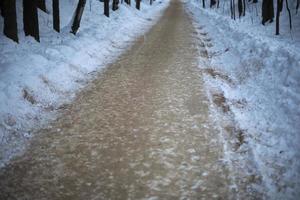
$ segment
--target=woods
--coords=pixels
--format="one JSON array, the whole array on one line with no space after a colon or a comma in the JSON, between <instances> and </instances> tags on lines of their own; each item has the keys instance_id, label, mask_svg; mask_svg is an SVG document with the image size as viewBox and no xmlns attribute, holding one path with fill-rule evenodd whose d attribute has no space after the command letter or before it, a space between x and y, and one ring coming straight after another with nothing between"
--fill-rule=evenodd
<instances>
[{"instance_id":1,"label":"woods","mask_svg":"<svg viewBox=\"0 0 300 200\"><path fill-rule=\"evenodd\" d=\"M64 10L60 10L60 0L23 0L21 4L23 10L22 15L17 15L18 10L17 5L18 1L14 0L0 0L0 6L1 16L3 19L3 34L7 37L18 43L19 41L18 34L20 30L18 32L18 18L23 20L23 26L22 28L26 36L32 36L36 41L40 42L40 36L39 23L38 10L39 10L49 15L52 15L52 25L54 30L59 33L61 28L61 22L60 18L61 12L64 12ZM74 10L73 17L71 21L71 28L70 33L76 35L76 34L80 28L81 21L86 5L87 0L78 0L77 3L76 9ZM104 11L103 13L106 17L110 16L109 10L111 9L114 11L118 10L120 1L118 0L102 0L98 1L102 6ZM139 10L141 9L141 0L135 0L135 8ZM125 0L124 2L129 6L131 6L131 0ZM51 3L52 7L47 8L47 1ZM152 5L153 0L148 0L149 4ZM123 0L120 2L123 3Z\"/></svg>"},{"instance_id":2,"label":"woods","mask_svg":"<svg viewBox=\"0 0 300 200\"><path fill-rule=\"evenodd\" d=\"M52 16L53 29L59 33L61 28L60 11L60 4L60 0L22 0L23 14L17 16L16 0L1 0L0 3L1 16L3 17L3 32L5 36L19 43L17 17L23 19L23 30L26 36L30 36L39 42L40 38L38 11L39 10L47 14ZM281 17L284 12L288 13L289 19L289 28L292 29L292 13L298 13L300 4L300 0L290 1L292 0L215 0L199 0L199 2L204 9L208 5L210 9L223 9L227 6L229 9L230 17L234 20L246 16L246 13L250 14L255 11L250 9L251 5L256 5L261 4L261 15L256 17L261 17L261 24L264 25L272 23L275 19L275 34L280 35L280 25L282 20ZM80 28L81 19L83 15L87 0L78 0L76 8L73 12L73 17L71 23L71 28L70 33L75 35ZM98 4L102 4L103 9L103 13L106 17L110 17L110 8L113 11L117 11L119 7L119 4L125 3L126 5L131 6L131 0L126 0L122 1L116 0L100 0ZM141 0L134 0L134 7L139 10L141 9ZM52 7L47 8L47 1L52 2ZM148 0L148 1L151 6L154 0Z\"/></svg>"},{"instance_id":3,"label":"woods","mask_svg":"<svg viewBox=\"0 0 300 200\"><path fill-rule=\"evenodd\" d=\"M199 2L204 9L207 3L209 3L211 9L217 8L216 9L220 8L220 3L224 13L225 7L229 8L230 17L234 20L238 19L237 18L237 12L239 18L246 16L246 13L253 15L254 12L257 16L257 17L261 17L261 24L265 26L267 24L273 23L276 16L275 30L275 34L278 35L280 34L280 26L281 16L284 11L288 16L289 29L292 30L292 13L291 9L295 9L294 13L298 14L298 10L300 5L300 0L270 0L225 0L199 0ZM257 5L261 3L261 16L258 15ZM255 9L253 9L253 5L255 5Z\"/></svg>"}]
</instances>

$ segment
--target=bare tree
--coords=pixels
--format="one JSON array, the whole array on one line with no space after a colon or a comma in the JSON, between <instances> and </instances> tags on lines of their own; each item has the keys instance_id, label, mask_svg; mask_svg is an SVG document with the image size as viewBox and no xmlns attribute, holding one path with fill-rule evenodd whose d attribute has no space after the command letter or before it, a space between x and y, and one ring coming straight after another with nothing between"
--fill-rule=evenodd
<instances>
[{"instance_id":1,"label":"bare tree","mask_svg":"<svg viewBox=\"0 0 300 200\"><path fill-rule=\"evenodd\" d=\"M246 0L238 0L238 4L239 18L242 16L245 16L246 6Z\"/></svg>"},{"instance_id":2,"label":"bare tree","mask_svg":"<svg viewBox=\"0 0 300 200\"><path fill-rule=\"evenodd\" d=\"M283 0L277 0L277 4L276 19L276 35L279 35L279 27L280 21L279 23L280 18L280 14L282 10L283 4Z\"/></svg>"},{"instance_id":3,"label":"bare tree","mask_svg":"<svg viewBox=\"0 0 300 200\"><path fill-rule=\"evenodd\" d=\"M239 18L242 16L245 16L246 4L246 0L238 0L238 4Z\"/></svg>"},{"instance_id":4,"label":"bare tree","mask_svg":"<svg viewBox=\"0 0 300 200\"><path fill-rule=\"evenodd\" d=\"M16 1L14 0L4 0L0 2L1 14L3 16L4 20L4 29L3 31L4 35L16 42L18 43L18 34L17 27L16 8Z\"/></svg>"},{"instance_id":5,"label":"bare tree","mask_svg":"<svg viewBox=\"0 0 300 200\"><path fill-rule=\"evenodd\" d=\"M57 30L55 31L60 32L60 20L59 5L59 0L52 0L52 4L53 16L53 26L54 30Z\"/></svg>"},{"instance_id":6,"label":"bare tree","mask_svg":"<svg viewBox=\"0 0 300 200\"><path fill-rule=\"evenodd\" d=\"M265 23L269 21L271 23L273 22L274 14L274 9L273 0L263 0L262 5L262 24L265 25ZM283 0L279 0L276 2L280 2ZM278 12L278 8L277 6L277 10Z\"/></svg>"},{"instance_id":7,"label":"bare tree","mask_svg":"<svg viewBox=\"0 0 300 200\"><path fill-rule=\"evenodd\" d=\"M46 8L46 4L45 0L37 0L37 7L42 10L42 11L47 12Z\"/></svg>"},{"instance_id":8,"label":"bare tree","mask_svg":"<svg viewBox=\"0 0 300 200\"><path fill-rule=\"evenodd\" d=\"M76 34L80 26L80 24L83 12L85 7L86 1L87 0L79 0L77 6L73 19L73 21L71 29L71 33Z\"/></svg>"},{"instance_id":9,"label":"bare tree","mask_svg":"<svg viewBox=\"0 0 300 200\"><path fill-rule=\"evenodd\" d=\"M39 31L39 26L37 8L37 0L23 0L23 22L25 35L27 36L29 35L33 37L39 42L40 42Z\"/></svg>"},{"instance_id":10,"label":"bare tree","mask_svg":"<svg viewBox=\"0 0 300 200\"><path fill-rule=\"evenodd\" d=\"M243 16L247 15L246 14L246 0L243 0Z\"/></svg>"},{"instance_id":11,"label":"bare tree","mask_svg":"<svg viewBox=\"0 0 300 200\"><path fill-rule=\"evenodd\" d=\"M140 10L140 4L141 0L136 0L136 9Z\"/></svg>"},{"instance_id":12,"label":"bare tree","mask_svg":"<svg viewBox=\"0 0 300 200\"><path fill-rule=\"evenodd\" d=\"M125 3L129 5L131 5L131 0L125 0Z\"/></svg>"},{"instance_id":13,"label":"bare tree","mask_svg":"<svg viewBox=\"0 0 300 200\"><path fill-rule=\"evenodd\" d=\"M112 9L114 11L118 9L119 0L113 0Z\"/></svg>"},{"instance_id":14,"label":"bare tree","mask_svg":"<svg viewBox=\"0 0 300 200\"><path fill-rule=\"evenodd\" d=\"M210 0L210 8L212 8L215 4L216 6L216 0Z\"/></svg>"},{"instance_id":15,"label":"bare tree","mask_svg":"<svg viewBox=\"0 0 300 200\"><path fill-rule=\"evenodd\" d=\"M289 7L288 0L286 0L286 7L288 12L289 18L290 31L292 28L292 23L291 12Z\"/></svg>"},{"instance_id":16,"label":"bare tree","mask_svg":"<svg viewBox=\"0 0 300 200\"><path fill-rule=\"evenodd\" d=\"M277 5L276 20L276 35L279 35L280 33L280 13L282 12L283 8L283 6L284 0L277 0ZM290 31L292 28L292 24L291 13L289 7L288 1L286 0L286 6L289 16Z\"/></svg>"},{"instance_id":17,"label":"bare tree","mask_svg":"<svg viewBox=\"0 0 300 200\"><path fill-rule=\"evenodd\" d=\"M239 18L242 16L243 12L243 4L242 0L238 0L238 8L239 14Z\"/></svg>"},{"instance_id":18,"label":"bare tree","mask_svg":"<svg viewBox=\"0 0 300 200\"><path fill-rule=\"evenodd\" d=\"M235 10L235 0L230 0L230 4L231 18L235 20L236 19Z\"/></svg>"},{"instance_id":19,"label":"bare tree","mask_svg":"<svg viewBox=\"0 0 300 200\"><path fill-rule=\"evenodd\" d=\"M104 15L108 17L109 17L109 0L104 0Z\"/></svg>"}]
</instances>

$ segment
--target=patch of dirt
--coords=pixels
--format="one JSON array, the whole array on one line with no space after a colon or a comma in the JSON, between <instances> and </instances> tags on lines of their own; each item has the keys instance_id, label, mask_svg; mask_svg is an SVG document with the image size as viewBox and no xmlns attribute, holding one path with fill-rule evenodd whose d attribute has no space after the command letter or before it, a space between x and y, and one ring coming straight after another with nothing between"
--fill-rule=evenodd
<instances>
[{"instance_id":1,"label":"patch of dirt","mask_svg":"<svg viewBox=\"0 0 300 200\"><path fill-rule=\"evenodd\" d=\"M220 78L231 84L233 84L233 80L227 75L220 72L212 68L207 68L203 69L203 72L208 74L214 78L217 79L215 78Z\"/></svg>"},{"instance_id":2,"label":"patch of dirt","mask_svg":"<svg viewBox=\"0 0 300 200\"><path fill-rule=\"evenodd\" d=\"M245 142L245 134L243 130L239 129L237 129L236 132L237 135L236 136L238 140L236 144L236 149L239 149Z\"/></svg>"},{"instance_id":3,"label":"patch of dirt","mask_svg":"<svg viewBox=\"0 0 300 200\"><path fill-rule=\"evenodd\" d=\"M244 109L247 105L248 104L246 99L240 99L236 100L231 100L232 105L240 109Z\"/></svg>"},{"instance_id":4,"label":"patch of dirt","mask_svg":"<svg viewBox=\"0 0 300 200\"><path fill-rule=\"evenodd\" d=\"M48 78L43 75L38 76L40 77L44 84L49 85L49 80L47 79Z\"/></svg>"},{"instance_id":5,"label":"patch of dirt","mask_svg":"<svg viewBox=\"0 0 300 200\"><path fill-rule=\"evenodd\" d=\"M208 58L208 52L205 50L201 50L200 52L200 56L203 57Z\"/></svg>"},{"instance_id":6,"label":"patch of dirt","mask_svg":"<svg viewBox=\"0 0 300 200\"><path fill-rule=\"evenodd\" d=\"M211 42L213 40L210 38L209 38L202 39L206 42Z\"/></svg>"},{"instance_id":7,"label":"patch of dirt","mask_svg":"<svg viewBox=\"0 0 300 200\"><path fill-rule=\"evenodd\" d=\"M226 98L225 98L223 93L215 93L213 94L212 95L212 96L214 104L215 104L219 107L223 109L221 110L225 113L229 112L230 110L230 109L227 103L226 102Z\"/></svg>"},{"instance_id":8,"label":"patch of dirt","mask_svg":"<svg viewBox=\"0 0 300 200\"><path fill-rule=\"evenodd\" d=\"M200 41L199 46L203 48L204 46L205 48L205 45L202 41L201 43Z\"/></svg>"},{"instance_id":9,"label":"patch of dirt","mask_svg":"<svg viewBox=\"0 0 300 200\"><path fill-rule=\"evenodd\" d=\"M5 124L11 127L15 125L16 125L16 119L14 118L15 117L10 114L7 114L5 117L4 122Z\"/></svg>"},{"instance_id":10,"label":"patch of dirt","mask_svg":"<svg viewBox=\"0 0 300 200\"><path fill-rule=\"evenodd\" d=\"M207 42L206 47L210 48L214 46L213 45L212 43L208 43Z\"/></svg>"},{"instance_id":11,"label":"patch of dirt","mask_svg":"<svg viewBox=\"0 0 300 200\"><path fill-rule=\"evenodd\" d=\"M46 105L44 108L44 109L46 112L50 112L55 110L55 107L52 105Z\"/></svg>"},{"instance_id":12,"label":"patch of dirt","mask_svg":"<svg viewBox=\"0 0 300 200\"><path fill-rule=\"evenodd\" d=\"M36 104L37 102L33 95L30 93L29 93L27 89L23 89L22 91L23 95L22 93L23 98L32 104Z\"/></svg>"},{"instance_id":13,"label":"patch of dirt","mask_svg":"<svg viewBox=\"0 0 300 200\"><path fill-rule=\"evenodd\" d=\"M55 86L46 76L42 75L39 76L39 77L42 81L49 89L52 93L64 94L65 93L56 87Z\"/></svg>"},{"instance_id":14,"label":"patch of dirt","mask_svg":"<svg viewBox=\"0 0 300 200\"><path fill-rule=\"evenodd\" d=\"M224 127L225 130L229 136L229 137L233 139L233 141L236 141L233 144L233 148L236 152L239 148L240 149L241 146L246 143L245 136L246 138L245 130L243 130L238 127L231 125L229 125Z\"/></svg>"},{"instance_id":15,"label":"patch of dirt","mask_svg":"<svg viewBox=\"0 0 300 200\"><path fill-rule=\"evenodd\" d=\"M262 176L256 174L252 174L252 175L247 176L247 183L251 183L249 184L254 183L261 184L262 182Z\"/></svg>"}]
</instances>

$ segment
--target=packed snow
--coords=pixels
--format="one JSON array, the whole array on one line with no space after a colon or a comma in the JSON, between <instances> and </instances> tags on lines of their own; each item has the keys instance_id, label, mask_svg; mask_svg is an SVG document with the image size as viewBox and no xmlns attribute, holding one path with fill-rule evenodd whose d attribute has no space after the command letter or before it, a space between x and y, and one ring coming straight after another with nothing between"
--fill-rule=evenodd
<instances>
[{"instance_id":1,"label":"packed snow","mask_svg":"<svg viewBox=\"0 0 300 200\"><path fill-rule=\"evenodd\" d=\"M230 19L228 1L220 1L220 9L212 8L201 9L201 0L184 0L188 12L193 18L201 41L204 36L208 56L199 58L199 68L210 71L204 76L205 86L211 100L216 93L224 95L223 111L212 111L212 116L217 121L230 110L230 115L241 131L239 148L250 150L251 154L242 153L231 149L230 141L225 141L224 147L228 161L237 160L245 160L245 156L252 155L253 167L248 170L257 170L262 177L262 182L266 186L268 199L297 199L300 195L300 93L300 23L299 16L292 9L293 23L293 30L290 32L286 12L282 12L280 36L275 36L275 23L261 25L261 0L256 4L247 3L246 16L235 20ZM164 9L168 6L169 0L156 0L151 7L147 1L141 3L141 11L136 10L133 5L120 4L120 8L116 12L111 11L111 18L106 18L103 14L103 3L96 0L88 0L78 34L75 36L69 33L71 19L78 1L68 0L60 1L62 32L58 33L52 30L51 1L47 0L48 14L39 10L39 16L41 43L36 42L33 38L24 36L22 29L22 10L21 1L17 1L18 14L19 44L15 43L0 32L0 167L4 165L14 156L22 151L32 136L32 132L50 120L55 118L58 110L73 99L78 91L82 88L106 66L131 45L135 38L146 32L159 18ZM3 29L3 20L0 16L0 30ZM295 1L289 1L291 9ZM224 140L230 138L223 135Z\"/></svg>"},{"instance_id":2,"label":"packed snow","mask_svg":"<svg viewBox=\"0 0 300 200\"><path fill-rule=\"evenodd\" d=\"M212 70L204 78L208 94L213 95L216 91L223 94L230 111L237 125L243 133L243 140L246 140L240 145L246 149L250 149L253 156L254 165L262 176L263 183L266 187L267 199L297 199L300 195L300 114L300 25L299 17L292 9L293 21L293 28L290 32L286 11L282 12L281 27L281 32L280 36L275 36L275 23L261 25L261 0L256 4L247 3L246 16L235 20L230 19L229 2L221 1L219 9L213 8L202 9L202 1L192 0L186 0L185 4L188 12L194 20L200 38L207 34L209 41L206 47L208 54L208 62L204 58L199 58L200 68ZM229 160L235 160L249 154L233 151L227 154ZM290 8L295 7L292 3L297 1L290 1ZM226 147L228 151L232 150Z\"/></svg>"},{"instance_id":3,"label":"packed snow","mask_svg":"<svg viewBox=\"0 0 300 200\"><path fill-rule=\"evenodd\" d=\"M147 1L141 3L141 11L136 10L134 4L130 7L124 3L120 5L118 10L114 12L110 10L110 18L103 16L103 3L96 0L88 0L83 15L80 29L76 36L70 34L70 23L78 1L68 0L60 1L61 21L62 33L56 33L52 28L52 11L51 0L46 0L49 15L39 10L39 20L41 43L36 42L32 37L25 37L22 28L22 1L17 1L17 12L19 36L19 45L1 34L0 39L0 162L1 167L14 156L22 151L32 136L32 132L49 120L54 119L57 112L64 104L70 102L77 92L102 69L131 45L136 37L143 35L159 18L168 4L169 0L156 0L151 7ZM0 16L0 29L3 29L3 20Z\"/></svg>"}]
</instances>

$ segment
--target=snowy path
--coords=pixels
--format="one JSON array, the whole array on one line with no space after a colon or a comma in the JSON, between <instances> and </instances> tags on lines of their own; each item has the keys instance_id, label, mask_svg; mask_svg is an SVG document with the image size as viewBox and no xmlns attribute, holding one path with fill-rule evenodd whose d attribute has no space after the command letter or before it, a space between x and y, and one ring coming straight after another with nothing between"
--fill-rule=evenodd
<instances>
[{"instance_id":1,"label":"snowy path","mask_svg":"<svg viewBox=\"0 0 300 200\"><path fill-rule=\"evenodd\" d=\"M138 40L131 50L123 55L94 81L90 85L86 90L81 93L72 105L65 107L62 116L34 139L24 155L14 160L0 172L0 199L157 199L228 199L234 197L229 193L230 181L228 175L228 169L222 163L222 146L218 139L218 134L209 121L208 114L209 103L205 96L200 77L201 73L197 66L198 52L194 43L192 35L194 31L191 21L183 9L182 4L178 1L173 1L159 22L152 28L148 34Z\"/></svg>"}]
</instances>

